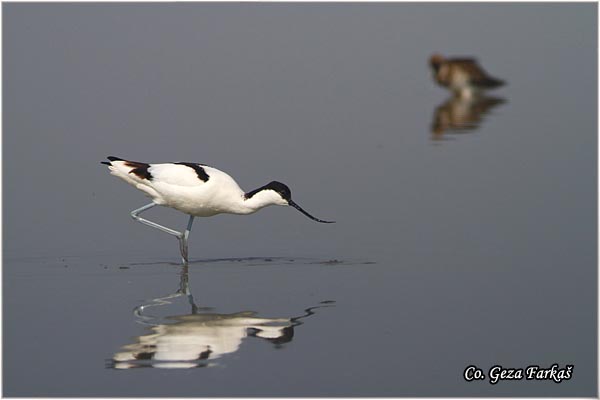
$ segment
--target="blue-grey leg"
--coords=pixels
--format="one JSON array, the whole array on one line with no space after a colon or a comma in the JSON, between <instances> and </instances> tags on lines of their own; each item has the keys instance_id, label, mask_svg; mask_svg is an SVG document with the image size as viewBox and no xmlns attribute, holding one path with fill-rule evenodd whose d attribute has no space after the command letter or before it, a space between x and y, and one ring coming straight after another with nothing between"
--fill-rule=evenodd
<instances>
[{"instance_id":1,"label":"blue-grey leg","mask_svg":"<svg viewBox=\"0 0 600 400\"><path fill-rule=\"evenodd\" d=\"M131 212L131 217L137 221L141 223L160 230L171 235L175 236L178 240L180 244L180 250L182 258L183 263L186 264L188 263L187 239L189 235L193 221L194 217L190 216L187 229L183 233L166 227L158 224L154 222L150 221L139 216L139 214L157 205L156 203L150 203Z\"/></svg>"},{"instance_id":2,"label":"blue-grey leg","mask_svg":"<svg viewBox=\"0 0 600 400\"><path fill-rule=\"evenodd\" d=\"M194 220L194 216L190 216L189 218L187 227L185 231L180 238L179 242L180 244L180 250L184 264L187 264L188 260L188 240L189 234L192 228L192 225Z\"/></svg>"}]
</instances>

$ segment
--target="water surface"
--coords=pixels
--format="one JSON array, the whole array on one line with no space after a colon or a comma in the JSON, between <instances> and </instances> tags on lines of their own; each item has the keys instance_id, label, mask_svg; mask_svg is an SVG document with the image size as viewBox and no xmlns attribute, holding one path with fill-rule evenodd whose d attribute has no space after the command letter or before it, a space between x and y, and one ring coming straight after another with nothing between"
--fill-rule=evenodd
<instances>
[{"instance_id":1,"label":"water surface","mask_svg":"<svg viewBox=\"0 0 600 400\"><path fill-rule=\"evenodd\" d=\"M592 396L596 394L597 19L595 4L3 4L3 183L3 387L5 396L554 396ZM111 176L100 162L109 155L145 162L194 161L225 169L248 191L275 179L290 185L294 200L319 218L337 220L336 224L317 224L291 208L271 207L251 216L220 216L197 220L190 238L190 263L187 273L180 267L177 243L172 237L132 221L128 213L148 201L142 194ZM477 103L456 101L432 82L426 61L433 52L477 57L489 72L509 83ZM495 364L514 368L574 364L573 379L557 384L547 381L465 382L462 371L471 363L486 371ZM180 230L188 218L170 209L153 209L145 217Z\"/></svg>"}]
</instances>

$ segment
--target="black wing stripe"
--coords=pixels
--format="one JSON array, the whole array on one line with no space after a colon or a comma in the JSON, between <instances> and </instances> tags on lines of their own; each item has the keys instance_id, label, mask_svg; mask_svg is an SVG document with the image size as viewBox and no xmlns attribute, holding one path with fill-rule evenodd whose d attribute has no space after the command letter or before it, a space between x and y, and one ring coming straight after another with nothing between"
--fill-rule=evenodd
<instances>
[{"instance_id":1,"label":"black wing stripe","mask_svg":"<svg viewBox=\"0 0 600 400\"><path fill-rule=\"evenodd\" d=\"M203 182L207 182L210 178L210 177L206 172L203 167L196 163L182 162L177 162L176 165L183 165L193 169L196 173L199 179L203 181Z\"/></svg>"}]
</instances>

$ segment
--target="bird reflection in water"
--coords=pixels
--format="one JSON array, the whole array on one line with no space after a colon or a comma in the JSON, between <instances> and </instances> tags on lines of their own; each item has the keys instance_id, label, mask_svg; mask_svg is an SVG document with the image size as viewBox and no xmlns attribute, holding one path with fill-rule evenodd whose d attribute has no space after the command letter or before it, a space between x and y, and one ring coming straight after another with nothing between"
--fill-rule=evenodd
<instances>
[{"instance_id":1,"label":"bird reflection in water","mask_svg":"<svg viewBox=\"0 0 600 400\"><path fill-rule=\"evenodd\" d=\"M245 311L229 314L209 313L210 308L201 308L196 305L189 287L188 268L186 264L182 268L179 291L162 298L153 299L150 303L136 307L134 311L137 321L150 327L151 333L136 338L134 343L123 346L113 357L109 366L116 369L125 369L146 367L175 369L211 366L213 361L223 356L237 351L246 337L254 337L268 341L279 347L293 339L295 328L303 323L302 320L314 314L316 309L331 306L334 301L325 301L316 306L305 309L301 315L288 318L260 318L255 311ZM166 317L166 323L152 323L158 318L146 315L148 308L171 304L171 300L185 295L191 307L191 314Z\"/></svg>"},{"instance_id":2,"label":"bird reflection in water","mask_svg":"<svg viewBox=\"0 0 600 400\"><path fill-rule=\"evenodd\" d=\"M456 134L472 132L477 129L484 118L492 109L506 102L503 98L480 96L466 98L453 96L437 106L433 114L433 118L431 126L431 139L435 141L446 140L446 133Z\"/></svg>"}]
</instances>

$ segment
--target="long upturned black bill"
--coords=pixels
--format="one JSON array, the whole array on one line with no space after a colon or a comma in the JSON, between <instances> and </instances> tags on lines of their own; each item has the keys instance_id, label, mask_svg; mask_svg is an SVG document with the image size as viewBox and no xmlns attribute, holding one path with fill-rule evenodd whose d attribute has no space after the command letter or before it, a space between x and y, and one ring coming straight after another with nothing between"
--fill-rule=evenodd
<instances>
[{"instance_id":1,"label":"long upturned black bill","mask_svg":"<svg viewBox=\"0 0 600 400\"><path fill-rule=\"evenodd\" d=\"M335 223L335 221L327 221L316 218L307 212L294 202L291 200L288 201L288 202L290 206L294 207L295 208L302 213L311 219L318 222L323 223Z\"/></svg>"}]
</instances>

